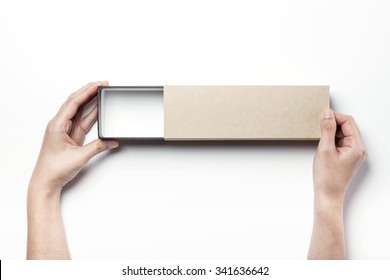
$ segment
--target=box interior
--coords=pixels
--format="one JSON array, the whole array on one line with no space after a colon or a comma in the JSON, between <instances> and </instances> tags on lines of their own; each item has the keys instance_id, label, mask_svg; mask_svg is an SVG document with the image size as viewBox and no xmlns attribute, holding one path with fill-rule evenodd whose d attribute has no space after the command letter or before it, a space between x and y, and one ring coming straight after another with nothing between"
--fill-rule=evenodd
<instances>
[{"instance_id":1,"label":"box interior","mask_svg":"<svg viewBox=\"0 0 390 280\"><path fill-rule=\"evenodd\" d=\"M100 136L104 138L164 138L164 114L163 87L109 87L107 88L102 88L100 93L99 124L99 128Z\"/></svg>"}]
</instances>

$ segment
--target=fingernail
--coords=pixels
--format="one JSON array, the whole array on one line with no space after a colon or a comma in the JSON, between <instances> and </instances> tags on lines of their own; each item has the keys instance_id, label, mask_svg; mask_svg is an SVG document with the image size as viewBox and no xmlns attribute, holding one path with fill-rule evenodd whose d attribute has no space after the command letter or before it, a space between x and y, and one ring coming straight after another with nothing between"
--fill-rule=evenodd
<instances>
[{"instance_id":1,"label":"fingernail","mask_svg":"<svg viewBox=\"0 0 390 280\"><path fill-rule=\"evenodd\" d=\"M324 112L323 117L325 119L331 119L332 117L333 111L330 109L328 109Z\"/></svg>"},{"instance_id":2,"label":"fingernail","mask_svg":"<svg viewBox=\"0 0 390 280\"><path fill-rule=\"evenodd\" d=\"M119 143L115 141L108 141L108 143L107 144L109 149L111 149L115 148L119 146Z\"/></svg>"}]
</instances>

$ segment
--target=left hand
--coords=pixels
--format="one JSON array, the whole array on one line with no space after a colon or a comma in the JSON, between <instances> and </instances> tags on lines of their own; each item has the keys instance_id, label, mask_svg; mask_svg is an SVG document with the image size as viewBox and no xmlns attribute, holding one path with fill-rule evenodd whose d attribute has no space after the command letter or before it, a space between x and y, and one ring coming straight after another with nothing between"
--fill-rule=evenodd
<instances>
[{"instance_id":1,"label":"left hand","mask_svg":"<svg viewBox=\"0 0 390 280\"><path fill-rule=\"evenodd\" d=\"M96 96L97 92L98 86L107 86L109 82L94 82L86 85L71 95L62 106L54 118L50 120L47 126L40 153L30 182L30 186L44 190L48 193L57 192L77 175L85 164L94 156L104 151L118 146L118 142L114 141L105 141L97 139L88 144L83 145L85 136L95 122L97 117L97 104L86 116L82 117L84 107Z\"/></svg>"}]
</instances>

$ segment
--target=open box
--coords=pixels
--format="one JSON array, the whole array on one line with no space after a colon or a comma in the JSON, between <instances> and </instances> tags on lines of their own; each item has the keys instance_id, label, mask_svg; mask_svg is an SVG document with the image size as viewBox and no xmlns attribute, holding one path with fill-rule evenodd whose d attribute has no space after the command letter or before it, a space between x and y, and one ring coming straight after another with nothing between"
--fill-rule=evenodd
<instances>
[{"instance_id":1,"label":"open box","mask_svg":"<svg viewBox=\"0 0 390 280\"><path fill-rule=\"evenodd\" d=\"M181 86L177 86L127 87L110 86L98 88L98 134L101 139L151 139L171 141L222 140L317 140L320 136L320 119L325 109L329 108L329 86Z\"/></svg>"}]
</instances>

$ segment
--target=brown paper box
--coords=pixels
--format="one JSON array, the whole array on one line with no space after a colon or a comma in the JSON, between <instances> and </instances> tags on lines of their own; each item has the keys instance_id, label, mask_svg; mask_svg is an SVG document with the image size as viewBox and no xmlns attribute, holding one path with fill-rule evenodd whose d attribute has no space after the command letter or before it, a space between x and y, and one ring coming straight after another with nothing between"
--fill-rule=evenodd
<instances>
[{"instance_id":1,"label":"brown paper box","mask_svg":"<svg viewBox=\"0 0 390 280\"><path fill-rule=\"evenodd\" d=\"M98 130L99 138L106 139L163 139L168 141L225 140L303 140L320 139L320 119L325 109L329 107L329 86L163 86L153 87L99 87L98 94Z\"/></svg>"},{"instance_id":2,"label":"brown paper box","mask_svg":"<svg viewBox=\"0 0 390 280\"><path fill-rule=\"evenodd\" d=\"M320 138L320 119L325 109L329 107L329 86L164 86L164 140L314 140Z\"/></svg>"}]
</instances>

